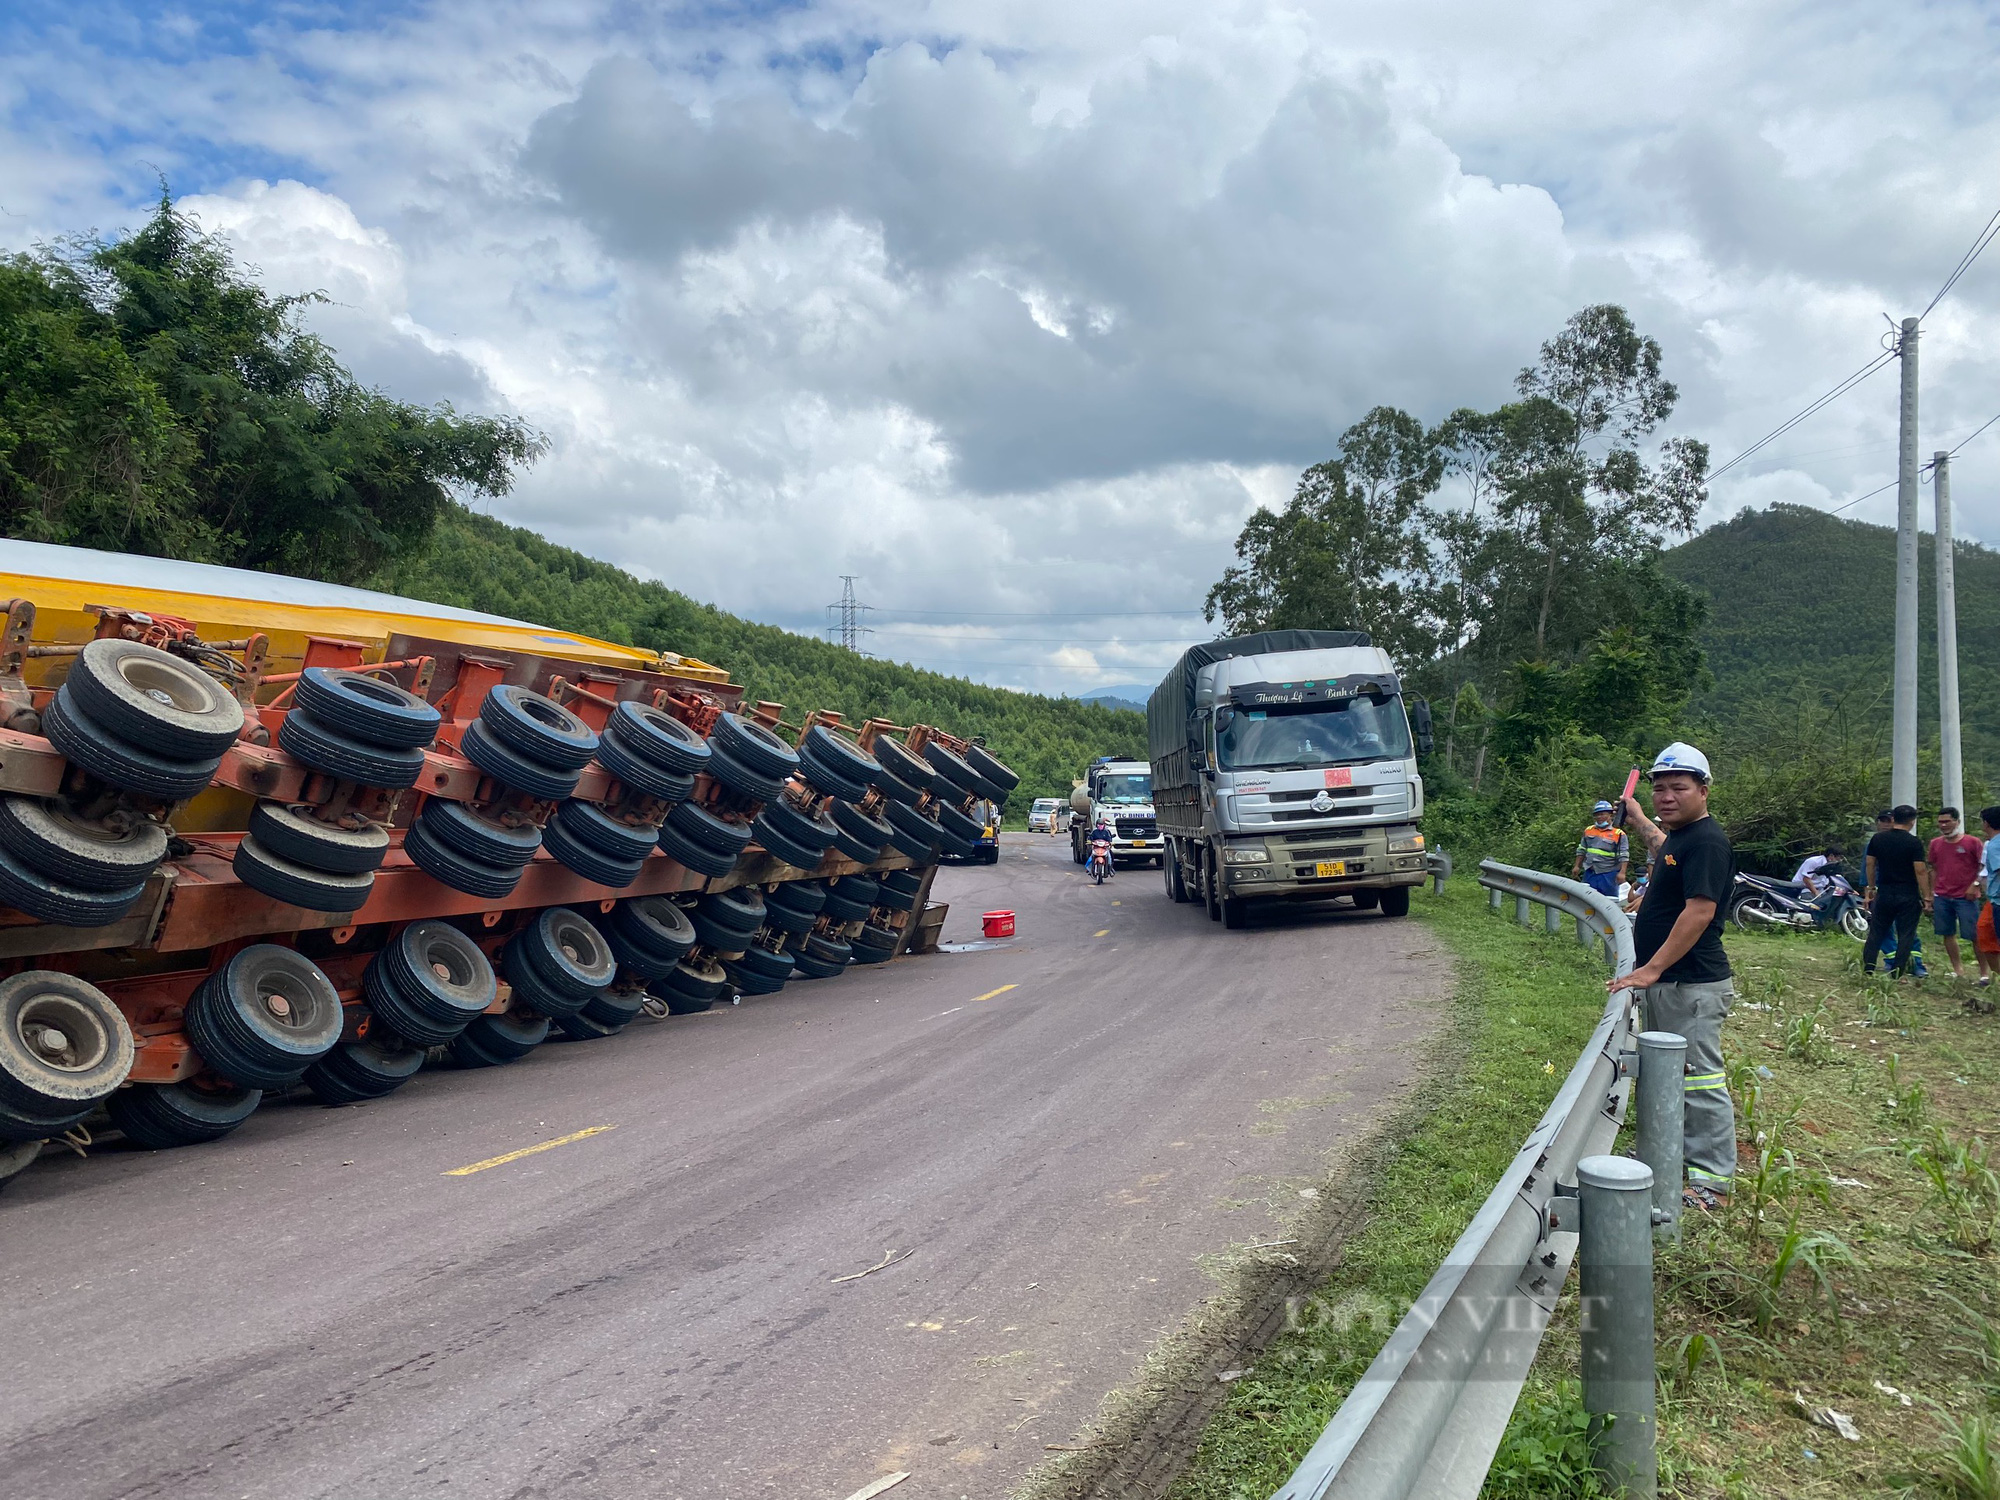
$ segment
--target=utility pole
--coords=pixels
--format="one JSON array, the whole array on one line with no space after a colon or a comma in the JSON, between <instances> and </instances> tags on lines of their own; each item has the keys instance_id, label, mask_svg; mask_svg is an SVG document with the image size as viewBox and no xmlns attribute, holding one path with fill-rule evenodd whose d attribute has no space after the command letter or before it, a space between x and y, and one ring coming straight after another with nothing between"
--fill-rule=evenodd
<instances>
[{"instance_id":1,"label":"utility pole","mask_svg":"<svg viewBox=\"0 0 2000 1500\"><path fill-rule=\"evenodd\" d=\"M1915 805L1917 794L1918 560L1918 318L1904 318L1896 345L1901 366L1892 739L1892 805Z\"/></svg>"},{"instance_id":2,"label":"utility pole","mask_svg":"<svg viewBox=\"0 0 2000 1500\"><path fill-rule=\"evenodd\" d=\"M829 621L829 633L835 636L843 647L859 654L861 638L873 632L859 623L861 616L870 607L857 602L854 589L855 575L842 575L843 593L839 603L827 606Z\"/></svg>"},{"instance_id":3,"label":"utility pole","mask_svg":"<svg viewBox=\"0 0 2000 1500\"><path fill-rule=\"evenodd\" d=\"M1935 508L1934 545L1935 553L1942 796L1940 805L1959 808L1964 822L1972 821L1965 811L1960 731L1954 573L1954 536L1949 483L1949 453L1936 452L1932 464Z\"/></svg>"}]
</instances>

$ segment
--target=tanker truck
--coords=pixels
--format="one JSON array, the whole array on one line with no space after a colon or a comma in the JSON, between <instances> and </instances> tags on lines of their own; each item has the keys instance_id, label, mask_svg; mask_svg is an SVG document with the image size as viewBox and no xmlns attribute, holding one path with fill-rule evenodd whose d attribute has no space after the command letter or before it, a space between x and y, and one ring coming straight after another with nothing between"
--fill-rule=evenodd
<instances>
[{"instance_id":1,"label":"tanker truck","mask_svg":"<svg viewBox=\"0 0 2000 1500\"><path fill-rule=\"evenodd\" d=\"M1101 816L1113 830L1112 856L1115 867L1160 860L1162 848L1152 798L1152 768L1147 762L1104 756L1088 765L1071 792L1071 837L1073 862L1082 865L1088 860L1090 833Z\"/></svg>"},{"instance_id":2,"label":"tanker truck","mask_svg":"<svg viewBox=\"0 0 2000 1500\"><path fill-rule=\"evenodd\" d=\"M1147 713L1153 804L1164 843L1166 893L1174 902L1198 902L1227 927L1241 927L1252 905L1342 897L1391 917L1407 914L1411 890L1425 879L1422 781L1415 756L1430 749L1430 715L1421 699L1406 707L1400 680L1391 659L1363 631L1271 630L1191 647L1149 698Z\"/></svg>"}]
</instances>

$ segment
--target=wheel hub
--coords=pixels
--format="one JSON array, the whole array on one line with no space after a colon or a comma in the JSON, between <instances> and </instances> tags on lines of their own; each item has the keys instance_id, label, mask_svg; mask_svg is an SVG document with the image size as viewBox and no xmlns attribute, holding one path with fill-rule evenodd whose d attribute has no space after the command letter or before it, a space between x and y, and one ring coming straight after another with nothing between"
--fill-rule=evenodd
<instances>
[{"instance_id":1,"label":"wheel hub","mask_svg":"<svg viewBox=\"0 0 2000 1500\"><path fill-rule=\"evenodd\" d=\"M272 1015L280 1019L290 1018L293 1006L283 994L272 993L263 996L263 1004Z\"/></svg>"},{"instance_id":2,"label":"wheel hub","mask_svg":"<svg viewBox=\"0 0 2000 1500\"><path fill-rule=\"evenodd\" d=\"M50 1057L58 1056L69 1049L69 1039L64 1033L53 1027L41 1027L34 1036L34 1044L39 1052Z\"/></svg>"}]
</instances>

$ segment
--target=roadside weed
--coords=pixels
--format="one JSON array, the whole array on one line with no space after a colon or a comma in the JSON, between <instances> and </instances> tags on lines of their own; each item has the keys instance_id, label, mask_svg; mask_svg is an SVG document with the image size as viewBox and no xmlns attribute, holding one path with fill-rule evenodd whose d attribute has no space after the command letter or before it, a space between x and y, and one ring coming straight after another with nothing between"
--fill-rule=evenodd
<instances>
[{"instance_id":1,"label":"roadside weed","mask_svg":"<svg viewBox=\"0 0 2000 1500\"><path fill-rule=\"evenodd\" d=\"M1887 1060L1887 1069L1892 1092L1889 1098L1887 1112L1892 1123L1912 1129L1922 1126L1926 1118L1926 1090L1921 1082L1904 1083L1901 1076L1901 1059L1899 1054L1891 1054Z\"/></svg>"},{"instance_id":2,"label":"roadside weed","mask_svg":"<svg viewBox=\"0 0 2000 1500\"><path fill-rule=\"evenodd\" d=\"M1961 1141L1952 1139L1942 1125L1934 1125L1924 1139L1908 1147L1906 1156L1932 1187L1932 1200L1946 1218L1954 1246L1969 1253L1982 1254L1991 1248L2000 1223L2000 1176L1990 1163L1987 1144L1977 1136Z\"/></svg>"},{"instance_id":3,"label":"roadside weed","mask_svg":"<svg viewBox=\"0 0 2000 1500\"><path fill-rule=\"evenodd\" d=\"M1590 1419L1582 1404L1580 1380L1563 1379L1551 1388L1533 1384L1524 1390L1501 1441L1481 1495L1483 1500L1589 1500L1608 1494L1591 1465L1592 1437Z\"/></svg>"},{"instance_id":4,"label":"roadside weed","mask_svg":"<svg viewBox=\"0 0 2000 1500\"><path fill-rule=\"evenodd\" d=\"M1827 1063L1833 1059L1833 1040L1828 1024L1828 1010L1822 1002L1809 1011L1792 1018L1784 1028L1784 1051L1787 1056L1816 1065Z\"/></svg>"},{"instance_id":5,"label":"roadside weed","mask_svg":"<svg viewBox=\"0 0 2000 1500\"><path fill-rule=\"evenodd\" d=\"M1946 1480L1951 1494L1965 1500L2000 1500L2000 1456L1993 1419L1983 1413L1955 1417L1940 1411L1939 1418L1945 1440Z\"/></svg>"}]
</instances>

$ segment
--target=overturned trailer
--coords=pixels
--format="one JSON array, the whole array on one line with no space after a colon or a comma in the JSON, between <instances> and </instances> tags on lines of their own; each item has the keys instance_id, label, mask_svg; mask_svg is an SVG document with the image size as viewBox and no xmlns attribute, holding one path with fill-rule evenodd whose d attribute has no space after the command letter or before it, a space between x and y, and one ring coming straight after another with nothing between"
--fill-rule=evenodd
<instances>
[{"instance_id":1,"label":"overturned trailer","mask_svg":"<svg viewBox=\"0 0 2000 1500\"><path fill-rule=\"evenodd\" d=\"M751 703L720 667L493 616L308 580L8 541L0 558L0 1181L28 1164L46 1141L111 1126L152 1149L217 1139L250 1118L266 1094L302 1083L328 1105L386 1096L429 1063L488 1068L518 1061L546 1039L601 1040L641 1016L685 1013L896 956L941 854L969 855L982 829L975 803L1003 800L1018 778L985 750L941 729Z\"/></svg>"}]
</instances>

